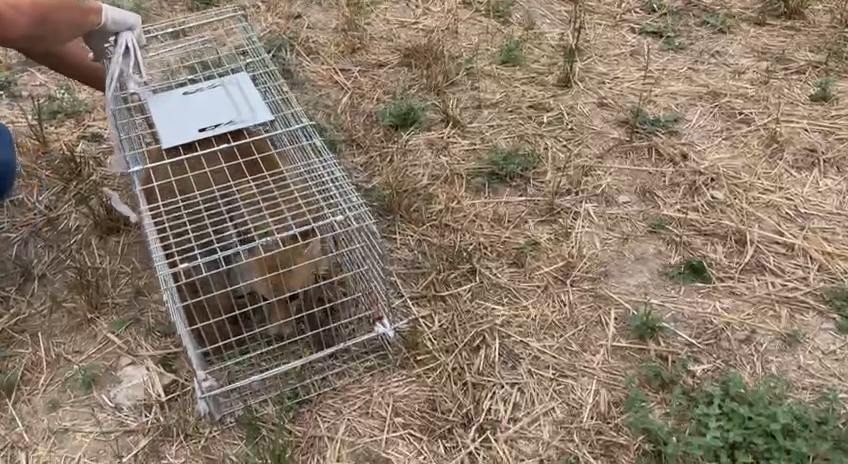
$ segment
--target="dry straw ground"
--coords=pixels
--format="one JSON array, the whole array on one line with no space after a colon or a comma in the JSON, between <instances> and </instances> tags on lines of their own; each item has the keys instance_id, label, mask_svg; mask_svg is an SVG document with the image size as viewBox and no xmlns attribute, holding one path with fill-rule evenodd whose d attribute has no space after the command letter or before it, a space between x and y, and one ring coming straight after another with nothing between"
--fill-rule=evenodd
<instances>
[{"instance_id":1,"label":"dry straw ground","mask_svg":"<svg viewBox=\"0 0 848 464\"><path fill-rule=\"evenodd\" d=\"M623 424L626 379L644 358L691 357L696 380L732 367L752 379L779 372L793 382L801 398L829 385L846 392L845 341L820 293L846 277L848 209L845 176L848 171L848 110L844 108L848 9L841 0L789 0L766 7L752 1L582 1L579 5L559 0L477 1L268 0L247 3L252 17L308 112L327 129L328 139L356 175L356 182L380 215L400 279L422 317L404 369L372 377L303 405L288 421L219 429L196 419L190 375L156 289L139 228L121 221L104 201L99 187L124 188L103 166L109 152L102 97L75 86L72 96L55 97L65 81L9 52L2 57L2 120L15 128L21 147L21 182L3 217L0 301L0 361L5 377L0 415L0 462L250 462L252 437L266 435L263 462L437 463L460 462L634 462L640 446ZM121 412L102 397L119 364L128 360L175 375L139 409ZM634 340L628 320L647 303L672 329L648 343ZM191 5L166 6L136 1L151 21L210 3L197 0ZM401 99L423 103L400 113L380 109ZM669 279L670 267L692 259L681 279ZM399 135L384 126L417 123L416 131ZM41 98L37 112L29 95Z\"/></svg>"}]
</instances>

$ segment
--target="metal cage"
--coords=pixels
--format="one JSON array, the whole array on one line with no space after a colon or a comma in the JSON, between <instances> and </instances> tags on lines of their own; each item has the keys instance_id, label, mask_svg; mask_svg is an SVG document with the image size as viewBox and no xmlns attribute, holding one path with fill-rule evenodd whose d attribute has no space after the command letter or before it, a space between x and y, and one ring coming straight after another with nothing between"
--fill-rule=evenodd
<instances>
[{"instance_id":1,"label":"metal cage","mask_svg":"<svg viewBox=\"0 0 848 464\"><path fill-rule=\"evenodd\" d=\"M226 7L145 26L146 45L143 58L148 72L148 89L155 94L246 72L274 117L267 123L163 150L146 101L124 87L115 92L109 105L116 125L118 152L125 157L139 204L147 240L167 307L195 372L198 409L218 420L266 400L298 401L313 396L369 370L385 366L379 361L390 351L385 341L395 334L390 317L399 296L384 273L385 259L379 232L370 211L297 102L240 8Z\"/></svg>"}]
</instances>

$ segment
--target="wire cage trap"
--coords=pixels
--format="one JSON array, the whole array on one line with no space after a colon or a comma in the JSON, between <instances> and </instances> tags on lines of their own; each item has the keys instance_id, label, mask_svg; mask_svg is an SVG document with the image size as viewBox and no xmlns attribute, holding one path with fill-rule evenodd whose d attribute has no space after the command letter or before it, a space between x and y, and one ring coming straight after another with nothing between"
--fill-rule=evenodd
<instances>
[{"instance_id":1,"label":"wire cage trap","mask_svg":"<svg viewBox=\"0 0 848 464\"><path fill-rule=\"evenodd\" d=\"M144 26L147 45L142 54L148 77L144 98L123 86L111 96L110 106L116 129L118 155L124 157L138 200L148 245L168 309L193 369L199 411L214 418L231 417L245 408L269 400L297 401L313 396L371 370L382 368L396 330L405 323L397 309L400 296L385 274L385 259L380 235L370 211L293 96L240 8L227 7Z\"/></svg>"}]
</instances>

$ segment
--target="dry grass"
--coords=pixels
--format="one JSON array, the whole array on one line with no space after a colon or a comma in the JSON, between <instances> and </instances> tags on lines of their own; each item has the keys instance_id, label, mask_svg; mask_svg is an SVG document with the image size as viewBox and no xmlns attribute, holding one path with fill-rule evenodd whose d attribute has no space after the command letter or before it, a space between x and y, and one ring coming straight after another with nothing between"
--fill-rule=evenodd
<instances>
[{"instance_id":1,"label":"dry grass","mask_svg":"<svg viewBox=\"0 0 848 464\"><path fill-rule=\"evenodd\" d=\"M296 63L300 100L315 117L337 129L342 156L382 220L401 284L412 297L422 321L405 346L410 354L402 369L373 376L323 396L278 420L263 418L239 427L217 428L196 419L191 378L161 302L137 225L102 226L112 212L95 192L123 185L103 168L109 143L90 134L105 134L102 98L79 90L95 110L41 123L44 132L23 145L20 197L7 205L3 224L0 299L0 371L20 373L19 381L5 373L0 418L0 462L55 462L250 462L450 463L473 462L634 462L641 446L623 424L626 379L647 358L688 356L695 379L713 378L729 367L754 380L775 372L793 381L802 399L831 384L846 393L845 340L821 294L844 280L848 271L848 205L844 202L848 113L839 105L845 84L824 79L846 69L845 54L835 53L845 15L844 2L652 2L581 1L579 8L552 0L511 2L322 0L265 2L251 9L258 30L286 37L286 64ZM101 396L113 372L128 359L177 378L166 385L151 385L148 401L135 411L117 411ZM20 68L9 53L2 68L14 69L21 108L4 102L1 119L26 137L31 93L57 88L61 80L40 68ZM507 182L475 183L495 147L527 147L539 161ZM378 112L398 94L429 104L427 126L399 135L382 127ZM640 34L643 25L674 15L674 48L663 34ZM503 43L520 37L522 58L516 66L497 65ZM680 275L693 260L702 260L710 279ZM152 18L177 14L161 6L150 6ZM829 98L810 99L828 81ZM665 115L675 115L673 130L667 130Z\"/></svg>"}]
</instances>

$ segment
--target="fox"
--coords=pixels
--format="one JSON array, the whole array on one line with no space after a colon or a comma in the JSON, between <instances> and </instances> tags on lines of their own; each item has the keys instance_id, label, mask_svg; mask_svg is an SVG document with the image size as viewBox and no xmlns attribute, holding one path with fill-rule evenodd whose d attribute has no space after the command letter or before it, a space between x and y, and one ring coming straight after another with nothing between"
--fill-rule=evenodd
<instances>
[{"instance_id":1,"label":"fox","mask_svg":"<svg viewBox=\"0 0 848 464\"><path fill-rule=\"evenodd\" d=\"M296 322L288 296L310 287L317 275L326 269L326 259L318 229L310 224L308 210L317 209L317 198L311 198L303 183L286 176L285 168L267 138L259 138L251 129L241 129L165 150L158 148L147 150L148 164L142 171L140 189L149 211L152 226L162 245L166 260L172 269L179 268L181 262L201 254L201 246L207 249L222 245L222 236L230 244L272 234L274 239L245 252L228 277L216 276L218 286L241 283L264 299L263 309L269 332L277 337L292 337L296 332ZM201 298L205 306L218 305L216 309L202 314L198 305L187 305L187 318L199 324L237 311L230 297L203 297L203 291L210 290L179 277L175 279L182 301Z\"/></svg>"}]
</instances>

